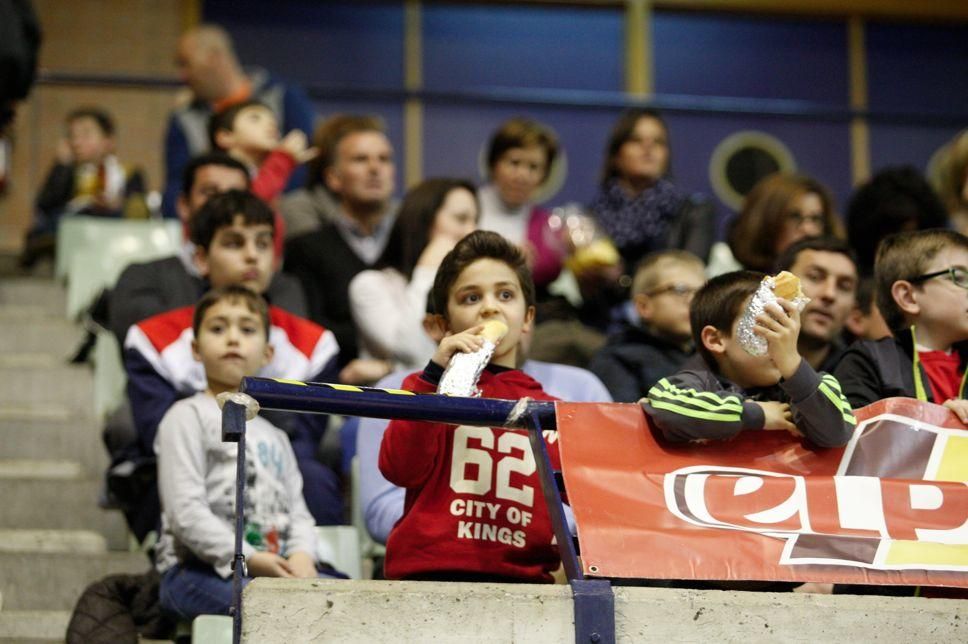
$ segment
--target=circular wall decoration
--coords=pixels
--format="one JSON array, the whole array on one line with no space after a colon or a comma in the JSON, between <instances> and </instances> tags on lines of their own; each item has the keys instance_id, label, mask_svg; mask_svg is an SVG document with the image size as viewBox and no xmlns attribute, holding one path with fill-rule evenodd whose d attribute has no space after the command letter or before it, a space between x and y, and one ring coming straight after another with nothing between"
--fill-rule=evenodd
<instances>
[{"instance_id":1,"label":"circular wall decoration","mask_svg":"<svg viewBox=\"0 0 968 644\"><path fill-rule=\"evenodd\" d=\"M749 130L734 133L721 141L714 150L710 160L709 172L710 182L717 197L735 211L740 211L746 195L755 184L765 176L778 171L791 172L796 171L796 164L791 152L784 143L774 136L761 131Z\"/></svg>"}]
</instances>

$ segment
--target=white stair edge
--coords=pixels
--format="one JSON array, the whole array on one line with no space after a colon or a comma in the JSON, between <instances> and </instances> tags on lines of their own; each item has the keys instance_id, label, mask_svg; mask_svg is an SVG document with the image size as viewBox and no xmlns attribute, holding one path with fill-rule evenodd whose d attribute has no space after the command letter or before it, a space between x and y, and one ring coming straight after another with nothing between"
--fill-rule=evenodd
<instances>
[{"instance_id":1,"label":"white stair edge","mask_svg":"<svg viewBox=\"0 0 968 644\"><path fill-rule=\"evenodd\" d=\"M9 529L0 529L0 552L15 552L27 554L34 553L66 553L85 554L102 553L107 552L107 542L105 537L98 533L88 530L40 529Z\"/></svg>"},{"instance_id":2,"label":"white stair edge","mask_svg":"<svg viewBox=\"0 0 968 644\"><path fill-rule=\"evenodd\" d=\"M58 422L59 421L68 421L78 415L65 407L48 405L41 407L35 406L22 406L5 404L7 405L0 406L0 420L46 421Z\"/></svg>"},{"instance_id":3,"label":"white stair edge","mask_svg":"<svg viewBox=\"0 0 968 644\"><path fill-rule=\"evenodd\" d=\"M0 479L67 480L83 478L83 470L80 462L69 460L9 459L11 460L0 460Z\"/></svg>"}]
</instances>

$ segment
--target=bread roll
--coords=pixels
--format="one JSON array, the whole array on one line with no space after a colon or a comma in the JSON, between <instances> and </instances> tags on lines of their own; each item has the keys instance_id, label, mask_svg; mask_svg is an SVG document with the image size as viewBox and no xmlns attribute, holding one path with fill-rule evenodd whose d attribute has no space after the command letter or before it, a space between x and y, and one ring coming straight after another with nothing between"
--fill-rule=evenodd
<instances>
[{"instance_id":1,"label":"bread roll","mask_svg":"<svg viewBox=\"0 0 968 644\"><path fill-rule=\"evenodd\" d=\"M503 337L507 334L508 328L506 324L500 320L492 319L484 322L484 328L480 333L481 336L495 344L498 344Z\"/></svg>"},{"instance_id":2,"label":"bread roll","mask_svg":"<svg viewBox=\"0 0 968 644\"><path fill-rule=\"evenodd\" d=\"M774 283L773 292L778 298L782 298L791 301L803 295L799 278L795 275L787 271L782 271L773 278Z\"/></svg>"}]
</instances>

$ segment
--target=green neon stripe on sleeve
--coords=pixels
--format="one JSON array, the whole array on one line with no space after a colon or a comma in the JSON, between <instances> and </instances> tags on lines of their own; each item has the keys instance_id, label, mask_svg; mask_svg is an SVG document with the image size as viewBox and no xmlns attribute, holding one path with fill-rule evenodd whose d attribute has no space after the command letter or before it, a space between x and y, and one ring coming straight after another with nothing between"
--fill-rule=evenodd
<instances>
[{"instance_id":1,"label":"green neon stripe on sleeve","mask_svg":"<svg viewBox=\"0 0 968 644\"><path fill-rule=\"evenodd\" d=\"M649 399L658 398L696 407L709 411L723 413L727 412L742 413L742 404L735 401L722 401L721 404L715 404L702 399L691 396L680 394L675 394L665 391L653 389L649 393Z\"/></svg>"},{"instance_id":2,"label":"green neon stripe on sleeve","mask_svg":"<svg viewBox=\"0 0 968 644\"><path fill-rule=\"evenodd\" d=\"M837 407L841 414L844 421L851 425L856 425L856 420L851 410L845 410L842 404L842 399L832 392L825 382L819 385L819 390Z\"/></svg>"},{"instance_id":3,"label":"green neon stripe on sleeve","mask_svg":"<svg viewBox=\"0 0 968 644\"><path fill-rule=\"evenodd\" d=\"M707 400L718 408L731 408L741 412L742 410L742 402L735 397L722 397L710 392L697 390L690 388L681 388L674 385L665 378L657 383L650 392L658 389L668 391L672 396L684 400L695 401L698 406L705 406L698 404L700 400ZM713 407L705 407L709 409L713 409Z\"/></svg>"},{"instance_id":4,"label":"green neon stripe on sleeve","mask_svg":"<svg viewBox=\"0 0 968 644\"><path fill-rule=\"evenodd\" d=\"M664 410L684 416L697 419L724 422L739 422L741 419L740 414L704 412L683 407L670 403L659 401L650 400L650 405L655 408Z\"/></svg>"}]
</instances>

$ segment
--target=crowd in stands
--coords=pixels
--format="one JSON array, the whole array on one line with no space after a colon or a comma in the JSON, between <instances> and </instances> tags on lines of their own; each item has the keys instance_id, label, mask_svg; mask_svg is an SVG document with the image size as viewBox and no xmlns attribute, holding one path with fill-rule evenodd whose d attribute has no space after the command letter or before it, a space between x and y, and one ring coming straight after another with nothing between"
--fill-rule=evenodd
<instances>
[{"instance_id":1,"label":"crowd in stands","mask_svg":"<svg viewBox=\"0 0 968 644\"><path fill-rule=\"evenodd\" d=\"M812 177L779 172L760 179L717 243L712 202L685 192L669 178L673 143L662 115L651 109L627 110L607 135L600 184L584 211L565 220L538 204L563 152L552 129L527 117L511 118L496 129L486 147L486 182L457 177L429 177L395 199L395 153L380 118L341 113L315 122L303 92L259 70L242 70L223 29L204 25L185 34L178 47L178 63L195 101L172 113L167 132L163 216L181 219L185 239L177 256L127 267L108 296L108 326L121 345L128 379L127 402L109 418L107 502L123 508L135 536L161 535L154 553L163 608L182 618L229 609L235 447L221 442L215 395L237 389L243 377L251 375L433 392L452 355L481 347L481 323L496 318L509 327L478 383L484 397L639 402L664 441L725 440L742 431L777 430L817 447L842 446L856 425L851 410L892 395L943 404L968 422L964 388L968 331L967 146L964 136L952 143L950 170L941 196L912 168L886 168L855 191L841 219L828 189ZM384 572L388 578L548 582L560 563L525 431L366 419L341 438L359 458L360 509L371 537L387 546ZM338 576L313 547L312 526L345 523L346 473L324 452L325 436L339 431L336 418L265 412L249 424L246 555L249 576ZM28 237L28 263L68 215L146 218L144 174L114 155L114 125L107 111L81 107L66 117L66 138L36 200L36 223ZM756 357L744 349L741 320L764 275L784 270L796 274L809 301L802 310L782 298L748 322L766 350ZM528 521L491 517L492 533L450 510L471 498L479 511L511 503ZM515 455L518 477L495 485L472 452L483 449ZM601 244L594 245L567 232L573 223ZM556 437L545 436L553 463L559 463Z\"/></svg>"}]
</instances>

